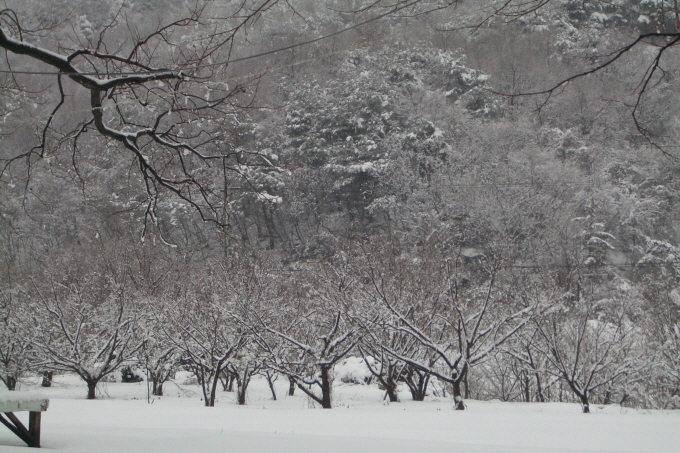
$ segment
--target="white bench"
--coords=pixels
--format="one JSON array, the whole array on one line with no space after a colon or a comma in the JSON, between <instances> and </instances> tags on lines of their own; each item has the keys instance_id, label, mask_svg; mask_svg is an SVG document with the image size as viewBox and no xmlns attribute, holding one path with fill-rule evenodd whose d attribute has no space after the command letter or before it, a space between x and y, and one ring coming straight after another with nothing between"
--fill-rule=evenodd
<instances>
[{"instance_id":1,"label":"white bench","mask_svg":"<svg viewBox=\"0 0 680 453\"><path fill-rule=\"evenodd\" d=\"M28 392L10 391L0 390L0 422L3 424L26 443L30 447L40 448L41 412L46 411L49 404L48 398L42 395ZM29 425L28 429L24 426L13 412L29 411Z\"/></svg>"}]
</instances>

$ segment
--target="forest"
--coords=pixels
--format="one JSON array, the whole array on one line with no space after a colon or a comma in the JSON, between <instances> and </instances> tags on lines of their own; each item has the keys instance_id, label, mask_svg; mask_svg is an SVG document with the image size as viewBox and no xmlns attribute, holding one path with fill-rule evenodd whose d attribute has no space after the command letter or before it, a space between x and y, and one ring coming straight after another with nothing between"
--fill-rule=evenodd
<instances>
[{"instance_id":1,"label":"forest","mask_svg":"<svg viewBox=\"0 0 680 453\"><path fill-rule=\"evenodd\" d=\"M592 404L618 404L633 408L680 409L680 98L680 21L676 2L668 0L215 0L3 0L0 7L0 298L0 381L11 391L30 375L48 385L56 372L79 375L94 400L97 386L121 370L140 370L157 396L179 369L194 374L206 406L214 406L218 392L232 386L244 405L252 377L282 378L321 407L333 408L334 366L349 357L361 358L389 401L398 402L401 384L417 402L441 392L465 410L465 399L534 402L578 402L587 414Z\"/></svg>"}]
</instances>

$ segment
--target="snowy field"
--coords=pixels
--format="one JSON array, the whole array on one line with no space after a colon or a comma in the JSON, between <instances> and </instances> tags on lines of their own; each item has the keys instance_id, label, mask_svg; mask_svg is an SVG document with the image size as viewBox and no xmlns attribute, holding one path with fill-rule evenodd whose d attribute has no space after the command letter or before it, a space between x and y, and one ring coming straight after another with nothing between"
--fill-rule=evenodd
<instances>
[{"instance_id":1,"label":"snowy field","mask_svg":"<svg viewBox=\"0 0 680 453\"><path fill-rule=\"evenodd\" d=\"M592 406L593 414L581 414L579 405L555 403L511 403L467 401L468 411L455 412L450 399L428 397L425 402L412 402L407 391L400 392L403 402L390 404L383 401L381 391L375 386L336 384L334 391L334 410L317 409L298 389L294 397L285 396L287 381L280 379L277 383L278 401L272 401L265 380L254 380L250 385L248 406L236 406L233 393L221 392L216 407L206 408L200 400L198 387L166 384L167 395L148 404L146 383L131 384L115 383L101 384L99 400L85 401L86 389L75 377L57 376L53 388L45 389L25 383L20 390L37 391L50 397L50 407L43 415L42 445L44 449L57 452L104 453L171 453L236 452L289 453L472 452L476 453L591 452L634 452L677 453L680 449L680 411L658 411L636 410L614 406ZM0 426L0 452L11 453L30 450L4 426ZM28 413L18 413L26 422Z\"/></svg>"}]
</instances>

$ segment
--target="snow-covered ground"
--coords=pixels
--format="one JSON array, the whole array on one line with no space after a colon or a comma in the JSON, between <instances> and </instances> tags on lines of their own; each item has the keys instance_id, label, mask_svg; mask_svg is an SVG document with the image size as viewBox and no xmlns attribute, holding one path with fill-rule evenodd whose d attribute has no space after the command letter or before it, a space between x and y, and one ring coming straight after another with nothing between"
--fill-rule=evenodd
<instances>
[{"instance_id":1,"label":"snow-covered ground","mask_svg":"<svg viewBox=\"0 0 680 453\"><path fill-rule=\"evenodd\" d=\"M335 409L329 410L318 409L298 390L295 397L284 396L288 381L281 379L277 383L279 401L272 401L265 380L252 381L248 406L237 406L231 393L221 392L216 407L206 408L200 400L198 387L166 384L166 396L147 402L147 383L130 384L114 383L103 384L100 389L101 398L93 401L85 400L86 390L82 383L72 376L56 376L53 388L46 389L24 384L21 390L37 391L50 397L50 407L43 415L42 448L57 452L110 453L133 452L148 453L267 452L315 453L446 452L502 453L567 452L634 452L675 453L680 451L680 411L658 411L636 410L614 406L592 406L593 414L581 414L579 405L556 403L511 403L468 401L468 411L454 411L451 399L429 397L425 402L410 402L408 392L402 392L403 403L385 403L378 387L336 383L334 394ZM0 425L0 453L27 451L27 447L4 427ZM18 413L26 421L28 413Z\"/></svg>"}]
</instances>

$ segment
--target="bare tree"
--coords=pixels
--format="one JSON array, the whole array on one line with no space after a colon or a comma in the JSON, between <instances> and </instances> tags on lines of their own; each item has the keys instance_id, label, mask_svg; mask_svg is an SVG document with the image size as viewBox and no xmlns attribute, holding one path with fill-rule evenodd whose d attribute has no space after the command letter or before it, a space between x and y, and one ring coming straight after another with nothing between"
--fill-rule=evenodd
<instances>
[{"instance_id":1,"label":"bare tree","mask_svg":"<svg viewBox=\"0 0 680 453\"><path fill-rule=\"evenodd\" d=\"M441 261L430 255L427 260L421 258L410 262L406 259L396 260L395 265L400 271L395 274L380 272L381 264L389 260L373 261L368 278L374 295L384 308L380 321L387 329L407 335L417 341L427 352L420 357L410 357L384 343L383 348L392 355L417 370L430 374L452 385L456 409L461 410L465 408L460 387L465 381L470 367L488 359L493 352L505 343L524 327L540 309L540 304L511 296L498 281L503 279L503 273L493 259L476 258L479 273L486 273L487 278L479 281L479 286L467 281L464 261L470 259L463 257Z\"/></svg>"},{"instance_id":2,"label":"bare tree","mask_svg":"<svg viewBox=\"0 0 680 453\"><path fill-rule=\"evenodd\" d=\"M97 274L87 275L82 281L62 282L50 275L44 288L36 283L30 297L36 297L38 302L30 305L32 309L23 319L30 330L29 344L41 353L40 368L71 372L78 375L87 385L87 399L96 398L96 386L101 380L124 364L132 362L141 346L136 335L137 315L126 291L125 282L112 282L109 287L103 286Z\"/></svg>"},{"instance_id":3,"label":"bare tree","mask_svg":"<svg viewBox=\"0 0 680 453\"><path fill-rule=\"evenodd\" d=\"M163 384L172 378L181 364L182 354L181 350L169 340L168 330L174 335L178 332L170 326L161 325L163 317L149 313L152 306L162 303L162 299L154 299L148 302L143 310L142 318L138 334L142 343L139 353L138 363L146 372L147 380L152 384L151 395L158 396L163 396Z\"/></svg>"},{"instance_id":4,"label":"bare tree","mask_svg":"<svg viewBox=\"0 0 680 453\"><path fill-rule=\"evenodd\" d=\"M250 312L253 331L258 332L256 338L268 355L267 367L286 375L309 397L324 408L328 409L332 408L332 387L334 366L355 348L360 338L357 327L353 325L348 314L351 309L352 301L351 295L353 290L352 280L344 270L325 264L317 274L309 272L291 279L291 285L279 301L279 305L264 312Z\"/></svg>"},{"instance_id":5,"label":"bare tree","mask_svg":"<svg viewBox=\"0 0 680 453\"><path fill-rule=\"evenodd\" d=\"M220 294L211 294L208 290L207 294L194 294L187 292L180 301L168 305L164 311L163 327L165 336L170 340L174 347L181 351L183 364L193 372L201 386L205 406L210 407L215 405L219 380L229 363L247 342L246 336L241 333L235 321L220 307Z\"/></svg>"},{"instance_id":6,"label":"bare tree","mask_svg":"<svg viewBox=\"0 0 680 453\"><path fill-rule=\"evenodd\" d=\"M390 402L399 402L398 385L400 380L404 380L411 391L414 400L419 400L419 396L425 397L425 386L413 386L413 380L408 378L407 365L388 353L381 345L387 343L389 349L394 350L400 349L404 355L403 349L407 349L418 344L413 340L385 329L369 326L364 328L362 340L358 346L360 352L368 369L385 391ZM413 391L421 387L424 387L421 392ZM401 343L400 347L396 344Z\"/></svg>"},{"instance_id":7,"label":"bare tree","mask_svg":"<svg viewBox=\"0 0 680 453\"><path fill-rule=\"evenodd\" d=\"M599 400L606 402L613 401L612 389L618 384L624 382L630 383L641 377L648 364L640 354L640 334L628 318L631 307L631 300L621 302L606 298L600 300L583 295L579 300L566 304L536 319L536 324L541 340L535 346L547 360L549 372L564 380L582 405L584 413L589 413L591 400L599 392L607 395ZM619 401L625 400L626 396L624 391L619 394Z\"/></svg>"},{"instance_id":8,"label":"bare tree","mask_svg":"<svg viewBox=\"0 0 680 453\"><path fill-rule=\"evenodd\" d=\"M37 160L61 153L70 153L78 175L78 158L90 136L104 138L107 143L98 147L114 146L126 150L135 161L146 195L146 219L154 222L160 196L170 193L198 211L204 220L220 223L224 188L214 186L221 174L248 160L246 155L231 152L229 132L238 122L239 115L253 104L259 76L230 79L227 70L232 71L230 61L244 43L241 39L263 14L278 4L280 0L249 1L219 5L209 1L198 1L183 11L172 4L168 9L170 20L152 19L120 7L98 25L90 24L80 35L75 31L84 27L75 16L63 16L63 11L49 11L58 18L48 23L35 17L20 6L0 10L0 47L5 50L4 65L9 71L11 88L30 96L30 90L21 78L38 76L50 79L54 85L54 95L51 109L39 113L37 142L2 158L1 176L12 165L23 161L29 169ZM75 105L68 99L83 100L84 108L69 112L67 107ZM24 110L23 119L33 114ZM42 91L32 97L44 96Z\"/></svg>"},{"instance_id":9,"label":"bare tree","mask_svg":"<svg viewBox=\"0 0 680 453\"><path fill-rule=\"evenodd\" d=\"M32 363L36 358L36 354L26 336L26 332L21 322L21 315L16 312L22 309L22 304L17 304L17 299L13 293L14 289L7 289L0 292L0 381L10 390L15 390L19 380L31 367Z\"/></svg>"},{"instance_id":10,"label":"bare tree","mask_svg":"<svg viewBox=\"0 0 680 453\"><path fill-rule=\"evenodd\" d=\"M233 376L237 385L237 403L240 405L245 405L247 401L247 393L248 387L252 378L263 370L265 361L264 355L256 341L250 341L227 364L226 371ZM270 381L270 388L272 387ZM276 394L272 391L274 396Z\"/></svg>"}]
</instances>

